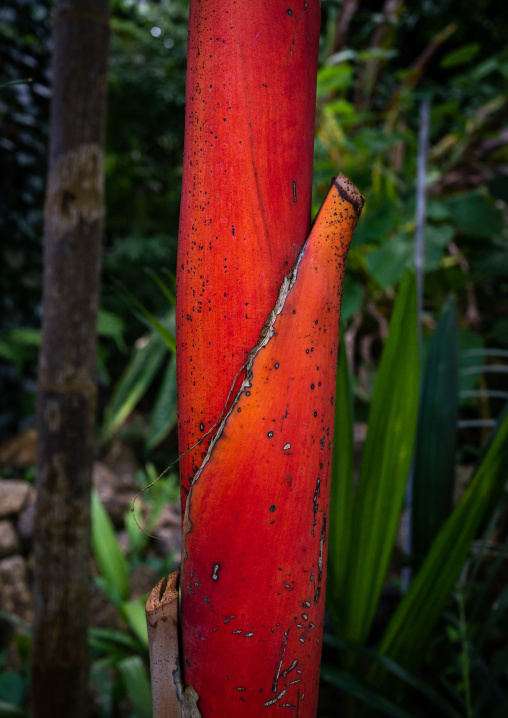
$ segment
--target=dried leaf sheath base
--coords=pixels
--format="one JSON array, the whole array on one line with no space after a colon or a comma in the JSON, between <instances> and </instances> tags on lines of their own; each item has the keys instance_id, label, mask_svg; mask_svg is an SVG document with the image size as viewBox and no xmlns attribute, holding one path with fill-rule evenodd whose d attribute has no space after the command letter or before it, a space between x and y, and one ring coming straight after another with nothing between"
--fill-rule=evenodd
<instances>
[{"instance_id":1,"label":"dried leaf sheath base","mask_svg":"<svg viewBox=\"0 0 508 718\"><path fill-rule=\"evenodd\" d=\"M164 577L151 591L146 604L146 615L148 634L150 658L150 668L153 710L153 718L181 718L182 714L180 698L180 677L178 635L178 586L179 572L174 572L167 577Z\"/></svg>"},{"instance_id":2,"label":"dried leaf sheath base","mask_svg":"<svg viewBox=\"0 0 508 718\"><path fill-rule=\"evenodd\" d=\"M344 176L336 179L294 268L287 276L260 339L248 357L247 376L229 412L218 431L192 485L184 520L182 598L183 666L185 682L197 691L202 718L267 718L280 707L297 710L299 718L313 718L316 712L325 592L327 527L341 287L348 248L364 200Z\"/></svg>"}]
</instances>

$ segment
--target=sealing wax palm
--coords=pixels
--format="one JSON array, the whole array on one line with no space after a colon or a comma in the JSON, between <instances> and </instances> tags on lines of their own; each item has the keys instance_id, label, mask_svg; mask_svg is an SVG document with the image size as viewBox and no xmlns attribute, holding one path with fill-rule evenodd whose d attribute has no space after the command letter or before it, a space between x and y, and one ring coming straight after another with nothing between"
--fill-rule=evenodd
<instances>
[{"instance_id":1,"label":"sealing wax palm","mask_svg":"<svg viewBox=\"0 0 508 718\"><path fill-rule=\"evenodd\" d=\"M316 715L325 593L327 532L341 288L348 249L364 199L342 175L334 183L292 271L286 277L258 341L249 354L241 387L212 441L190 489L184 520L182 594L182 630L185 685L192 685L199 697L198 706L204 718L268 718L282 708L293 709L300 718L312 718Z\"/></svg>"},{"instance_id":2,"label":"sealing wax palm","mask_svg":"<svg viewBox=\"0 0 508 718\"><path fill-rule=\"evenodd\" d=\"M185 511L182 590L183 682L196 690L202 718L263 718L284 707L302 718L314 718L316 712L325 588L327 523L340 294L345 258L363 199L344 177L334 183L309 238L316 83L320 17L319 0L191 0L188 53L186 126L177 279L177 342L179 445L182 453L206 435L228 410L210 445L212 433L180 460L182 505Z\"/></svg>"},{"instance_id":3,"label":"sealing wax palm","mask_svg":"<svg viewBox=\"0 0 508 718\"><path fill-rule=\"evenodd\" d=\"M265 320L275 302L282 279L293 265L310 229L310 217L317 63L320 19L319 0L191 0L189 28L185 145L177 278L177 346L179 445L182 453L202 437L218 419L224 407L233 380L256 341ZM180 460L183 506L188 488L207 448L206 441Z\"/></svg>"}]
</instances>

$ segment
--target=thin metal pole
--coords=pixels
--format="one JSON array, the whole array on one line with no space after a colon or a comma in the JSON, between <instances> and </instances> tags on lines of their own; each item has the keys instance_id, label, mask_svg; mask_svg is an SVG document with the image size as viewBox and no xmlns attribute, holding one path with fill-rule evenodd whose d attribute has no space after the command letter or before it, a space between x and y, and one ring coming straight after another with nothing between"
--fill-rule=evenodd
<instances>
[{"instance_id":1,"label":"thin metal pole","mask_svg":"<svg viewBox=\"0 0 508 718\"><path fill-rule=\"evenodd\" d=\"M427 172L427 158L429 147L429 127L430 103L428 99L423 99L420 108L420 130L418 134L418 165L416 179L416 215L415 238L415 252L414 256L415 262L417 299L418 303L418 339L421 352L423 305L423 278L425 267L425 226L427 210L426 182Z\"/></svg>"},{"instance_id":2,"label":"thin metal pole","mask_svg":"<svg viewBox=\"0 0 508 718\"><path fill-rule=\"evenodd\" d=\"M418 325L418 337L420 352L421 354L423 306L423 294L425 251L426 203L426 182L429 133L430 103L428 99L423 99L420 108L420 119L418 145L416 196L415 238L414 257L417 291Z\"/></svg>"},{"instance_id":3,"label":"thin metal pole","mask_svg":"<svg viewBox=\"0 0 508 718\"><path fill-rule=\"evenodd\" d=\"M430 117L430 103L427 98L422 100L420 107L420 118L418 143L416 190L416 208L414 258L417 294L417 332L419 352L422 360L423 293L425 260L426 195L426 183ZM405 532L404 530L403 550L406 555L410 555L412 551L413 486L414 469L412 465L410 472L406 493ZM401 590L403 594L407 592L410 584L412 571L410 567L404 567L401 573Z\"/></svg>"}]
</instances>

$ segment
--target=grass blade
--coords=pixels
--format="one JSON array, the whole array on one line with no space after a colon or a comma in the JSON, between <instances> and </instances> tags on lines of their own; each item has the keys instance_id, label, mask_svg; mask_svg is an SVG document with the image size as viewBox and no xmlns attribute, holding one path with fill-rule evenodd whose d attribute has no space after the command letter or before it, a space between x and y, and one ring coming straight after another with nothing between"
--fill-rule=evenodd
<instances>
[{"instance_id":1,"label":"grass blade","mask_svg":"<svg viewBox=\"0 0 508 718\"><path fill-rule=\"evenodd\" d=\"M145 393L156 375L167 353L167 348L156 334L152 334L144 345L135 348L133 356L124 373L116 386L110 403L106 410L103 431L108 438L125 420Z\"/></svg>"},{"instance_id":2,"label":"grass blade","mask_svg":"<svg viewBox=\"0 0 508 718\"><path fill-rule=\"evenodd\" d=\"M416 429L419 387L419 359L418 355L416 294L414 274L406 271L397 299L380 365L369 415L368 431L362 461L354 511L347 584L348 588L345 638L362 644L367 638L381 592L396 538L412 456Z\"/></svg>"},{"instance_id":3,"label":"grass blade","mask_svg":"<svg viewBox=\"0 0 508 718\"><path fill-rule=\"evenodd\" d=\"M341 601L345 593L345 581L349 551L354 494L354 458L352 398L349 377L346 348L342 331L340 339L335 404L335 418L329 522L329 546L327 592L328 611L338 632L343 612Z\"/></svg>"},{"instance_id":4,"label":"grass blade","mask_svg":"<svg viewBox=\"0 0 508 718\"><path fill-rule=\"evenodd\" d=\"M97 491L93 490L91 500L92 522L92 542L95 558L101 574L103 578L108 595L112 601L117 605L126 600L129 594L129 588L127 564L116 538L113 525L100 500Z\"/></svg>"},{"instance_id":5,"label":"grass blade","mask_svg":"<svg viewBox=\"0 0 508 718\"><path fill-rule=\"evenodd\" d=\"M422 385L415 451L413 479L412 552L417 558L425 556L432 542L451 510L454 486L456 430L458 406L458 348L455 303L451 297L445 306L431 340Z\"/></svg>"},{"instance_id":6,"label":"grass blade","mask_svg":"<svg viewBox=\"0 0 508 718\"><path fill-rule=\"evenodd\" d=\"M380 650L402 665L411 668L421 658L445 603L459 575L471 545L482 523L496 505L504 491L508 472L508 411L505 411L492 440L468 488L438 534L421 568L390 621L381 643Z\"/></svg>"}]
</instances>

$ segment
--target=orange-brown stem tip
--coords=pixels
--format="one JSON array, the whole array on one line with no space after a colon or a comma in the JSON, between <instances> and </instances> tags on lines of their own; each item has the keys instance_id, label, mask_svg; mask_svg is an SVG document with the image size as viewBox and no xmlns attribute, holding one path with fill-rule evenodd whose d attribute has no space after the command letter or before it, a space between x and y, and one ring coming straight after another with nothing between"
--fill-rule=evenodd
<instances>
[{"instance_id":1,"label":"orange-brown stem tip","mask_svg":"<svg viewBox=\"0 0 508 718\"><path fill-rule=\"evenodd\" d=\"M341 197L352 204L355 211L358 217L360 216L364 205L365 199L354 184L343 174L341 172L333 181L338 190Z\"/></svg>"}]
</instances>

